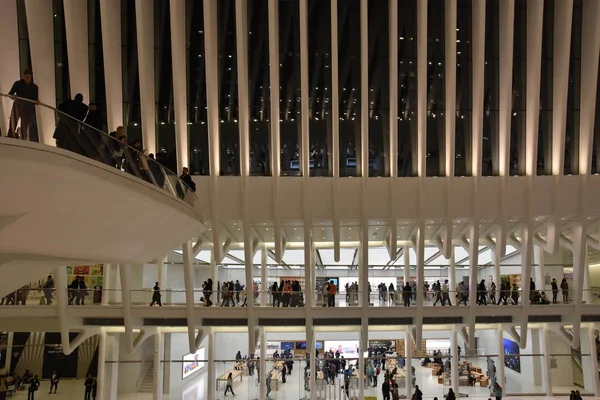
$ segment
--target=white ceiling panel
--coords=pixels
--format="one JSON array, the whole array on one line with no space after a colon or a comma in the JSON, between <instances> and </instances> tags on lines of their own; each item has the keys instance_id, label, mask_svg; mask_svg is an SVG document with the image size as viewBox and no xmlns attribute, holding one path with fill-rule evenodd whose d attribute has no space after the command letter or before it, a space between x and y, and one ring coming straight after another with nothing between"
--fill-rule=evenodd
<instances>
[{"instance_id":1,"label":"white ceiling panel","mask_svg":"<svg viewBox=\"0 0 600 400\"><path fill-rule=\"evenodd\" d=\"M282 260L285 264L292 265L304 265L304 250L302 249L289 249L287 250L286 250L283 256Z\"/></svg>"},{"instance_id":2,"label":"white ceiling panel","mask_svg":"<svg viewBox=\"0 0 600 400\"><path fill-rule=\"evenodd\" d=\"M374 247L368 249L368 265L372 266L373 265L387 265L391 261L388 250L384 247Z\"/></svg>"}]
</instances>

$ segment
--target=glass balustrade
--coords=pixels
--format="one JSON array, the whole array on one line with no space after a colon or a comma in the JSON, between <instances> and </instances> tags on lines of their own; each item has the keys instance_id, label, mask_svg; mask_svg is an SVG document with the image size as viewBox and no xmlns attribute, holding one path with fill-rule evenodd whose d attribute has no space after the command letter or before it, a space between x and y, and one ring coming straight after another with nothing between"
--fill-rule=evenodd
<instances>
[{"instance_id":1,"label":"glass balustrade","mask_svg":"<svg viewBox=\"0 0 600 400\"><path fill-rule=\"evenodd\" d=\"M33 141L39 141L34 121L36 113L52 111L56 124L53 136L58 147L91 159L109 166L142 180L165 191L174 197L180 198L193 206L197 200L195 193L177 174L171 171L149 156L138 141L130 145L125 136L116 137L105 133L83 122L64 112L45 104L0 93L0 97L15 99L13 107L27 110L29 121L10 119L8 136L18 139Z\"/></svg>"}]
</instances>

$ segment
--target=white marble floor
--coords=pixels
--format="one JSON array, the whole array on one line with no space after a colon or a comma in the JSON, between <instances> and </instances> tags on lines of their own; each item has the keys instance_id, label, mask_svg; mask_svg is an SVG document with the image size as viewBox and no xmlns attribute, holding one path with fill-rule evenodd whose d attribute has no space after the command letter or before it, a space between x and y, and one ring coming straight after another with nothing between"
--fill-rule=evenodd
<instances>
[{"instance_id":1,"label":"white marble floor","mask_svg":"<svg viewBox=\"0 0 600 400\"><path fill-rule=\"evenodd\" d=\"M223 393L225 387L221 386L215 399L208 399L206 395L207 379L207 373L202 373L196 377L191 378L188 384L169 395L164 395L163 400L222 400L226 399L251 400L258 399L258 388L255 377L244 376L242 382L236 380L233 386L236 396L230 394L226 398ZM309 398L309 392L304 391L303 374L304 363L296 363L292 375L288 376L286 384L281 384L278 391L273 390L269 396L274 400L300 400ZM83 380L62 380L57 394L46 394L50 383L43 381L40 390L36 393L35 400L70 400L83 397ZM431 375L431 369L416 366L417 383L427 399L437 398L442 400L448 388L437 383L437 378ZM511 399L519 399L523 396L511 394L524 393L529 394L542 393L542 387L533 387L517 379L509 379L505 391ZM319 400L346 400L345 395L341 389L343 382L339 381L334 385L325 385L317 391ZM460 394L486 399L490 397L489 388L475 387L460 387ZM152 393L138 393L136 394L118 394L118 400L152 400ZM377 388L372 387L366 388L365 396L372 396L378 399L383 399L380 389L383 379L379 379ZM561 395L570 393L571 387L554 387L554 392ZM537 395L522 397L529 400L561 398ZM19 392L11 398L18 400L27 399L27 392Z\"/></svg>"}]
</instances>

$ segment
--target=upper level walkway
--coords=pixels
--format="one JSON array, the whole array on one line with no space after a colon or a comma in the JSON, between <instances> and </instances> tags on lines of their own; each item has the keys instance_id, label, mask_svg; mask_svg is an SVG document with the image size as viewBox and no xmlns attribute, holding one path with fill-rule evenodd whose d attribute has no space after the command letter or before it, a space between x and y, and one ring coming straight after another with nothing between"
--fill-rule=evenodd
<instances>
[{"instance_id":1,"label":"upper level walkway","mask_svg":"<svg viewBox=\"0 0 600 400\"><path fill-rule=\"evenodd\" d=\"M55 112L57 137L66 138L69 144L59 148L30 141L11 138L0 138L0 202L3 206L0 212L0 269L3 273L3 279L0 283L0 296L46 274L54 267L68 264L108 262L143 263L164 256L167 252L201 233L204 229L198 202L194 193L173 173L126 144L49 106L27 103L32 112ZM28 138L22 128L13 126L10 131L24 139Z\"/></svg>"}]
</instances>

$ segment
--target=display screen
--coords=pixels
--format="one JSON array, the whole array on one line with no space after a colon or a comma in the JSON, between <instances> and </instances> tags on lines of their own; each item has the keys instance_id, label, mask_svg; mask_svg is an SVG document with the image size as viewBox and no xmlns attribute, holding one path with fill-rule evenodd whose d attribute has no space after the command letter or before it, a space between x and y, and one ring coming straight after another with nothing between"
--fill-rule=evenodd
<instances>
[{"instance_id":1,"label":"display screen","mask_svg":"<svg viewBox=\"0 0 600 400\"><path fill-rule=\"evenodd\" d=\"M519 373L521 372L520 357L520 350L519 345L515 342L508 339L503 339L504 355L504 362L505 366Z\"/></svg>"},{"instance_id":2,"label":"display screen","mask_svg":"<svg viewBox=\"0 0 600 400\"><path fill-rule=\"evenodd\" d=\"M295 343L293 342L281 342L281 350L294 350L295 346Z\"/></svg>"},{"instance_id":3,"label":"display screen","mask_svg":"<svg viewBox=\"0 0 600 400\"><path fill-rule=\"evenodd\" d=\"M316 349L319 350L323 350L324 344L322 341L317 341L316 344Z\"/></svg>"},{"instance_id":4,"label":"display screen","mask_svg":"<svg viewBox=\"0 0 600 400\"><path fill-rule=\"evenodd\" d=\"M183 379L202 369L205 365L205 349L204 347L197 350L195 354L190 354L183 356L182 379Z\"/></svg>"}]
</instances>

